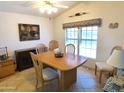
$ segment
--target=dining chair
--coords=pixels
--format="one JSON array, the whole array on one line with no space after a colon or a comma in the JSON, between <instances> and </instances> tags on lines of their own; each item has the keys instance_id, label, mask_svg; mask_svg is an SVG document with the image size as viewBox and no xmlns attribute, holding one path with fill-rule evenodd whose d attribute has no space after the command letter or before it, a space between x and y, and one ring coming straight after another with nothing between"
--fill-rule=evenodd
<instances>
[{"instance_id":1,"label":"dining chair","mask_svg":"<svg viewBox=\"0 0 124 93\"><path fill-rule=\"evenodd\" d=\"M43 66L42 62L39 62L38 59L37 55L31 52L30 53L33 63L35 69L36 79L36 89L37 89L39 84L40 84L44 92L45 89L44 84L53 80L58 79L58 84L59 82L59 74L57 72L50 68L47 68L43 69Z\"/></svg>"},{"instance_id":2,"label":"dining chair","mask_svg":"<svg viewBox=\"0 0 124 93\"><path fill-rule=\"evenodd\" d=\"M49 50L52 51L57 48L59 47L58 41L54 40L51 40L49 43Z\"/></svg>"},{"instance_id":3,"label":"dining chair","mask_svg":"<svg viewBox=\"0 0 124 93\"><path fill-rule=\"evenodd\" d=\"M114 75L116 71L115 70L112 66L109 65L105 62L96 62L95 65L95 76L97 73L97 68L98 68L100 73L99 76L99 83L101 83L101 80L103 72L108 72L113 74L111 75ZM120 50L122 49L122 47L117 45L118 46L114 46L111 51L110 54L111 55L115 49Z\"/></svg>"},{"instance_id":4,"label":"dining chair","mask_svg":"<svg viewBox=\"0 0 124 93\"><path fill-rule=\"evenodd\" d=\"M67 44L65 47L65 54L68 53L75 54L75 48L74 44Z\"/></svg>"},{"instance_id":5,"label":"dining chair","mask_svg":"<svg viewBox=\"0 0 124 93\"><path fill-rule=\"evenodd\" d=\"M47 47L42 43L40 45L39 43L36 47L36 53L39 54L39 53L47 51Z\"/></svg>"},{"instance_id":6,"label":"dining chair","mask_svg":"<svg viewBox=\"0 0 124 93\"><path fill-rule=\"evenodd\" d=\"M40 45L39 43L36 47L36 53L38 54L44 52L48 51L47 50L47 48L42 42ZM43 68L49 67L50 68L55 69L53 70L57 71L55 68L51 67L46 64L43 64Z\"/></svg>"},{"instance_id":7,"label":"dining chair","mask_svg":"<svg viewBox=\"0 0 124 93\"><path fill-rule=\"evenodd\" d=\"M36 53L38 54L44 52L48 51L47 50L47 46L46 48L45 44L41 43L42 44L38 44L36 47ZM45 64L43 64L43 68L49 67L51 67Z\"/></svg>"}]
</instances>

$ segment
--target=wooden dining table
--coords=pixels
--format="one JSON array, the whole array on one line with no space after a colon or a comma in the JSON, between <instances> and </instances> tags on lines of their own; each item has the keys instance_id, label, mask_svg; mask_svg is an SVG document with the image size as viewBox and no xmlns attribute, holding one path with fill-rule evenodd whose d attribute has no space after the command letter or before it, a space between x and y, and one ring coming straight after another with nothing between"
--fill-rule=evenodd
<instances>
[{"instance_id":1,"label":"wooden dining table","mask_svg":"<svg viewBox=\"0 0 124 93\"><path fill-rule=\"evenodd\" d=\"M87 58L83 56L80 56L72 54L64 54L63 57L59 58L56 58L54 53L53 51L50 51L46 52L40 53L36 56L38 56L38 60L43 63L48 65L58 70L59 72L60 70L60 83L61 91L63 91L68 88L74 83L76 82L77 78L77 68L83 64L87 61Z\"/></svg>"}]
</instances>

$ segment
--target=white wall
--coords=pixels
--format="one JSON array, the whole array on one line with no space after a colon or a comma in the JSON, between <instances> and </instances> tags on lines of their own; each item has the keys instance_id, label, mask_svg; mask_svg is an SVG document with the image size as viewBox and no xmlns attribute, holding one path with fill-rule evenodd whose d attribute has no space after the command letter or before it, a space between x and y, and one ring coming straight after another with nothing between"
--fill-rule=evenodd
<instances>
[{"instance_id":1,"label":"white wall","mask_svg":"<svg viewBox=\"0 0 124 93\"><path fill-rule=\"evenodd\" d=\"M37 44L42 43L46 44L48 47L48 43L53 37L53 29L52 20L50 20L47 18L32 16L19 14L13 13L0 12L0 47L5 46L9 47L8 48L9 55L13 55L14 51L15 50L19 49L28 48L35 47ZM39 24L40 26L40 40L25 41L21 41L19 40L19 36L18 23L33 24Z\"/></svg>"},{"instance_id":2,"label":"white wall","mask_svg":"<svg viewBox=\"0 0 124 93\"><path fill-rule=\"evenodd\" d=\"M73 22L78 21L87 20L97 18L102 18L102 25L99 29L98 36L98 43L97 56L97 60L105 61L108 58L110 51L114 45L123 45L124 39L124 2L107 2L103 1L105 2L91 2L81 3L69 10L59 16L54 19L54 21L50 20L47 18L33 16L25 15L21 14L11 13L0 12L0 47L5 46L7 46L10 55L13 55L14 51L15 50L20 49L33 47L37 45L39 43L46 43L44 44L48 45L48 43L51 39L55 39L59 41L59 44L62 49L64 46L64 32L62 28L62 24L65 23ZM21 42L19 40L18 23L37 24L41 25L40 26L40 40L27 41ZM84 12L82 11L89 12L87 13L89 14L78 17L69 18L68 16L72 15L77 12ZM108 26L111 22L114 23L114 22L118 22L119 23L119 27L116 29L112 29L108 28Z\"/></svg>"},{"instance_id":3,"label":"white wall","mask_svg":"<svg viewBox=\"0 0 124 93\"><path fill-rule=\"evenodd\" d=\"M110 51L111 50L113 46L118 45L122 46L122 45L124 41L124 2L107 2L103 1L105 2L93 2L81 3L69 10L59 16L54 19L54 39L58 40L61 48L64 46L64 32L62 28L62 24L65 23L73 22L78 21L93 19L98 18L102 18L102 25L99 29L98 36L98 42L97 57L97 61L104 61L108 58ZM73 15L75 13L80 12L84 12L82 11L89 12L87 13L89 14L78 17L74 17L70 18L67 16ZM108 28L108 26L111 22L113 23L117 22L119 23L119 27L116 29L112 29Z\"/></svg>"}]
</instances>

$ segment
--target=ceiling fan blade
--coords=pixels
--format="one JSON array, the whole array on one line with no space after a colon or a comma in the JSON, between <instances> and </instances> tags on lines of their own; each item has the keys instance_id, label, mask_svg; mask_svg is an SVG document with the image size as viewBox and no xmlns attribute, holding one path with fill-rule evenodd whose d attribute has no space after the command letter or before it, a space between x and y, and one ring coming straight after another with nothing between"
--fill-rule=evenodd
<instances>
[{"instance_id":1,"label":"ceiling fan blade","mask_svg":"<svg viewBox=\"0 0 124 93\"><path fill-rule=\"evenodd\" d=\"M32 5L34 3L27 1L26 1L21 5L24 7L28 7Z\"/></svg>"},{"instance_id":2,"label":"ceiling fan blade","mask_svg":"<svg viewBox=\"0 0 124 93\"><path fill-rule=\"evenodd\" d=\"M67 6L58 4L54 4L53 6L63 8L70 8Z\"/></svg>"},{"instance_id":3,"label":"ceiling fan blade","mask_svg":"<svg viewBox=\"0 0 124 93\"><path fill-rule=\"evenodd\" d=\"M37 8L41 8L39 7L43 4L40 3L37 3L32 1L28 2L30 1L27 1L23 3L22 6L26 7Z\"/></svg>"},{"instance_id":4,"label":"ceiling fan blade","mask_svg":"<svg viewBox=\"0 0 124 93\"><path fill-rule=\"evenodd\" d=\"M42 3L34 3L36 4L32 4L32 8L40 8L44 6L44 4Z\"/></svg>"}]
</instances>

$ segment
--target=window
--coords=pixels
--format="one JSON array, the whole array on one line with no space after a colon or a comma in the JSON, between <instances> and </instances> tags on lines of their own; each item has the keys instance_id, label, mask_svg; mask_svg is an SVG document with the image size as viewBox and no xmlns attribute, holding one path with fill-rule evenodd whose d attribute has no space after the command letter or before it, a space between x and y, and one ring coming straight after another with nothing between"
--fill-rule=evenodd
<instances>
[{"instance_id":1,"label":"window","mask_svg":"<svg viewBox=\"0 0 124 93\"><path fill-rule=\"evenodd\" d=\"M79 50L79 55L81 55L86 56L92 58L96 58L96 54L97 44L97 33L98 27L96 26L88 26L86 27L81 27L80 31L80 35L81 39L80 37Z\"/></svg>"},{"instance_id":2,"label":"window","mask_svg":"<svg viewBox=\"0 0 124 93\"><path fill-rule=\"evenodd\" d=\"M65 36L66 34L65 39L65 44L71 43L75 45L76 49L75 51L77 55L78 54L84 56L86 56L92 58L96 58L97 41L97 36L98 26L85 26L87 27L82 27L78 28L74 27L76 28L66 28L65 31Z\"/></svg>"},{"instance_id":3,"label":"window","mask_svg":"<svg viewBox=\"0 0 124 93\"><path fill-rule=\"evenodd\" d=\"M75 53L77 54L77 50L78 42L78 28L69 28L65 29L66 34L65 32L66 37L65 35L66 39L65 38L66 41L65 42L66 44L70 44L70 43L75 45L75 51L76 49Z\"/></svg>"}]
</instances>

